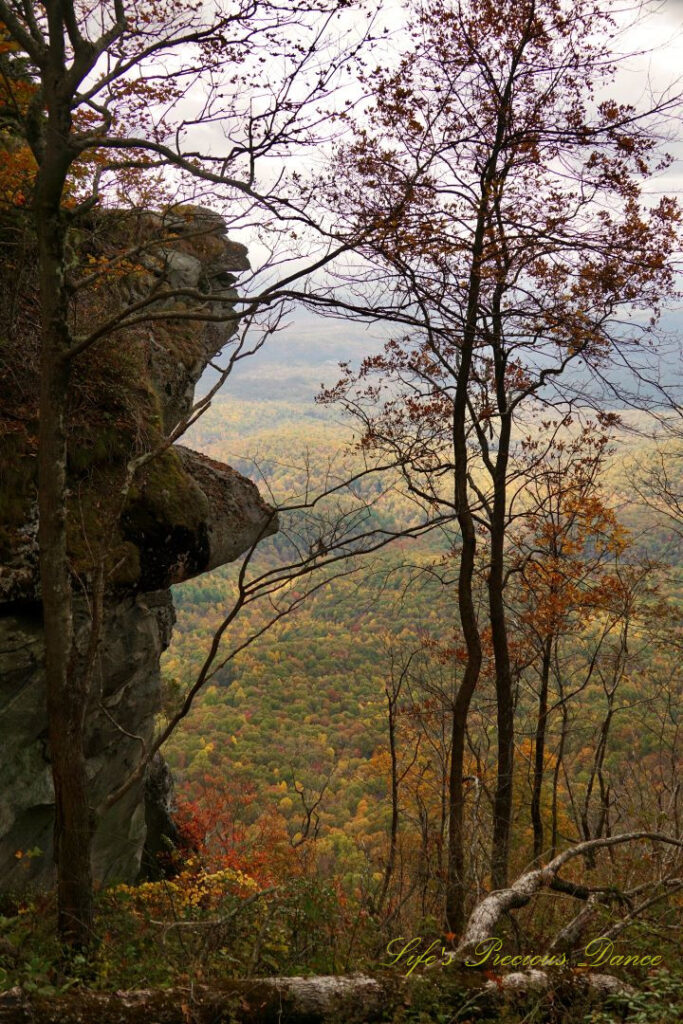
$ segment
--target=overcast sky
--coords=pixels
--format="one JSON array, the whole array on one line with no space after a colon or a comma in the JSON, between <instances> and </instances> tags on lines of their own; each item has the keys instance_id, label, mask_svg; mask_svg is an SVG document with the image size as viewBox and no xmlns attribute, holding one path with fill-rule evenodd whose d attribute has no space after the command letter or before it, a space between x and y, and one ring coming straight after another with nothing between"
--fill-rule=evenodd
<instances>
[{"instance_id":1,"label":"overcast sky","mask_svg":"<svg viewBox=\"0 0 683 1024\"><path fill-rule=\"evenodd\" d=\"M638 107L650 103L653 96L668 90L681 91L683 63L683 0L667 0L641 15L634 26L620 35L618 51L633 54L620 69L617 81L609 91L615 98ZM294 373L303 365L318 365L327 382L332 381L334 362L345 356L355 361L364 353L376 351L390 329L377 325L368 328L361 325L317 318L299 311L290 318L291 326L275 337L257 358L245 361L236 372L231 390L240 390L240 382L267 375L267 366L277 362ZM654 201L662 193L683 195L683 126L680 116L677 123L668 127L670 136L666 147L674 156L674 163L647 187ZM386 49L400 52L402 35L395 27L400 23L401 0L382 4L382 22L390 25L393 31ZM265 253L253 231L245 230L235 235L248 246L253 264L257 266ZM619 16L623 24L632 20L632 15L625 13ZM217 136L213 145L220 145ZM672 323L679 319L675 314Z\"/></svg>"}]
</instances>

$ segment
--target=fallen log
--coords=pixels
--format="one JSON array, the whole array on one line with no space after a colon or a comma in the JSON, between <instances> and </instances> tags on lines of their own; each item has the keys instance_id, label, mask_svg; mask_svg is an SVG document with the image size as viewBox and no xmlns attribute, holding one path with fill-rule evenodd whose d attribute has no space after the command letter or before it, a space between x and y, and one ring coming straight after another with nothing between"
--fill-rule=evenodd
<instances>
[{"instance_id":1,"label":"fallen log","mask_svg":"<svg viewBox=\"0 0 683 1024\"><path fill-rule=\"evenodd\" d=\"M500 921L505 915L528 904L534 895L544 888L568 891L568 884L559 879L559 870L572 859L589 854L601 849L643 840L673 845L679 847L683 846L683 841L675 837L643 831L611 836L579 843L558 855L543 867L534 869L523 874L507 888L491 892L474 909L467 923L464 934L456 949L449 956L457 962L465 962L477 947L495 935ZM583 890L582 898L588 898L588 890ZM571 886L572 891L581 887Z\"/></svg>"},{"instance_id":2,"label":"fallen log","mask_svg":"<svg viewBox=\"0 0 683 1024\"><path fill-rule=\"evenodd\" d=\"M219 987L196 986L163 990L121 991L106 993L80 989L53 996L41 996L15 988L0 994L0 1024L224 1024L356 1024L389 1019L399 1008L436 998L455 1011L466 1005L482 1012L511 1001L542 998L553 986L560 985L565 998L582 1003L602 1002L606 997L632 995L634 990L610 975L583 975L578 978L554 978L544 971L515 972L489 981L481 972L469 971L460 975L440 978L354 975L348 976L286 977L232 980Z\"/></svg>"}]
</instances>

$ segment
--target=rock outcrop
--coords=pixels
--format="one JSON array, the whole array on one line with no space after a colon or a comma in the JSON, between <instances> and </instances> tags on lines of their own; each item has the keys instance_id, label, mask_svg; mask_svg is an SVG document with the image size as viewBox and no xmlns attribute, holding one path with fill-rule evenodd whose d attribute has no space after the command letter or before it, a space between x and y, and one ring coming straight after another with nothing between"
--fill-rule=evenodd
<instances>
[{"instance_id":1,"label":"rock outcrop","mask_svg":"<svg viewBox=\"0 0 683 1024\"><path fill-rule=\"evenodd\" d=\"M0 619L0 733L3 739L0 772L0 890L10 891L24 888L28 883L49 884L52 876L53 789L46 737L43 644L39 607L20 609ZM174 617L170 591L161 590L108 601L102 641L100 666L88 721L87 753L93 803L100 800L129 773L140 751L140 739L150 741L160 704L159 657L170 641ZM97 831L93 848L94 877L102 882L113 879L132 880L137 876L146 835L143 785L133 788L106 816ZM76 610L82 628L85 624L85 609L80 601Z\"/></svg>"},{"instance_id":2,"label":"rock outcrop","mask_svg":"<svg viewBox=\"0 0 683 1024\"><path fill-rule=\"evenodd\" d=\"M122 506L116 504L127 460L142 447L151 449L191 408L196 383L205 367L234 334L234 321L208 322L173 317L191 301L174 293L178 289L206 294L205 311L225 313L234 297L235 274L248 268L245 248L227 240L223 220L209 211L193 209L169 218L146 214L130 222L114 212L104 215L74 239L80 260L105 260L128 246L137 254L127 269L81 300L81 318L154 294L154 311L168 310L170 318L116 333L74 371L74 405L70 417L70 553L76 581L74 607L75 634L84 642L89 632L89 590L96 552L107 568L105 618L88 716L87 754L94 806L125 779L137 761L142 743L151 740L160 706L160 657L170 640L174 618L170 586L235 559L277 528L275 512L262 500L254 484L230 468L180 446L166 450L140 473ZM4 426L0 439L0 479L4 491L0 514L0 890L18 890L52 882L53 793L46 732L40 592L37 569L35 468L37 371L29 308L20 304L5 337L0 332L0 380L5 365L12 368L13 386L0 387ZM155 760L147 780L130 790L98 825L92 860L97 881L132 880L138 875L145 841L149 857L163 845L157 832L169 830L170 783L162 761ZM13 273L13 251L3 252L0 272ZM23 297L31 295L31 270L24 268Z\"/></svg>"}]
</instances>

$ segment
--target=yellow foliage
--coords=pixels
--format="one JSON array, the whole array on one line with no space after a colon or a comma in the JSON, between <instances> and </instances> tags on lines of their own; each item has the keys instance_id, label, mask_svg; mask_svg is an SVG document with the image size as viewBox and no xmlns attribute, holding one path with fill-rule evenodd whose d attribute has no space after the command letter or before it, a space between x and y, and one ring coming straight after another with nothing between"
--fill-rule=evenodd
<instances>
[{"instance_id":1,"label":"yellow foliage","mask_svg":"<svg viewBox=\"0 0 683 1024\"><path fill-rule=\"evenodd\" d=\"M141 914L180 914L196 908L212 909L219 905L226 895L247 896L259 890L259 885L252 877L236 869L226 868L213 873L207 873L202 870L186 870L175 878L135 885L121 884L110 890L108 895L113 899L124 898L134 912ZM187 865L194 865L191 860Z\"/></svg>"}]
</instances>

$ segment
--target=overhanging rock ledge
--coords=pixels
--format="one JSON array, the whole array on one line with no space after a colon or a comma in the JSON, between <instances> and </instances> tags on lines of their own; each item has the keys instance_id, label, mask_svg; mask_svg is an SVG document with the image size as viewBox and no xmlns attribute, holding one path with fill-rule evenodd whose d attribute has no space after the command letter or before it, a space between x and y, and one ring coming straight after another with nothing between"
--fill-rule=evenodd
<instances>
[{"instance_id":1,"label":"overhanging rock ledge","mask_svg":"<svg viewBox=\"0 0 683 1024\"><path fill-rule=\"evenodd\" d=\"M119 786L137 762L142 741L150 742L160 707L160 657L171 638L174 616L170 586L236 559L264 537L277 532L277 516L250 481L231 468L177 445L143 473L111 535L112 559L122 566L107 591L98 673L88 712L86 751L94 805ZM17 496L0 529L0 890L16 891L53 882L52 841L54 798L47 746L40 591L37 570L37 519L35 493L35 420L0 450L0 475ZM200 373L235 333L234 321L204 323L161 321L125 335L95 357L75 383L87 395L97 395L95 404L84 413L81 401L72 423L72 488L81 502L78 512L97 534L99 495L91 481L105 482L129 454L126 416L131 422L130 437L143 428L153 442L189 412ZM122 228L117 212L104 214L91 235L108 254L135 230L137 237L156 239L163 227L164 245L151 244L137 270L118 284L118 299L137 299L163 280L168 287L198 289L224 309L234 296L235 274L249 267L244 247L227 240L224 221L210 210L184 210L175 222L148 213ZM155 759L147 786L141 781L101 821L94 839L93 866L97 883L137 878L146 841L148 850L160 849L159 829L167 828L171 785L162 761ZM13 364L14 377L22 373L23 397L37 395L36 361L27 329L25 366ZM75 635L86 637L88 593L74 601ZM80 567L83 543L74 538L72 563ZM16 392L7 390L0 398L11 415ZM83 231L81 245L94 245Z\"/></svg>"}]
</instances>

